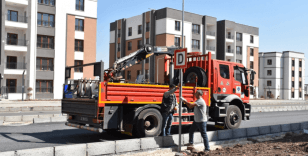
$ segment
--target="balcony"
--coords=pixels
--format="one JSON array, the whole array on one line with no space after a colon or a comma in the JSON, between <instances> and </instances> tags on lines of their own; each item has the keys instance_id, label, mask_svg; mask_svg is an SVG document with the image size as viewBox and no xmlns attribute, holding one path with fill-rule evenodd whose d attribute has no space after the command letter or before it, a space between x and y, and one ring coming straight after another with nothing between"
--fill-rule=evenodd
<instances>
[{"instance_id":1,"label":"balcony","mask_svg":"<svg viewBox=\"0 0 308 156\"><path fill-rule=\"evenodd\" d=\"M45 65L36 65L36 70L39 71L54 71L54 66L52 65L49 66Z\"/></svg>"},{"instance_id":2,"label":"balcony","mask_svg":"<svg viewBox=\"0 0 308 156\"><path fill-rule=\"evenodd\" d=\"M215 51L215 47L211 46L206 46L206 50L213 51Z\"/></svg>"},{"instance_id":3,"label":"balcony","mask_svg":"<svg viewBox=\"0 0 308 156\"><path fill-rule=\"evenodd\" d=\"M9 5L15 6L22 7L28 6L28 0L5 0L6 4Z\"/></svg>"},{"instance_id":4,"label":"balcony","mask_svg":"<svg viewBox=\"0 0 308 156\"><path fill-rule=\"evenodd\" d=\"M13 15L5 14L5 27L10 28L14 28L27 29L28 27L28 21L27 17L23 16Z\"/></svg>"},{"instance_id":5,"label":"balcony","mask_svg":"<svg viewBox=\"0 0 308 156\"><path fill-rule=\"evenodd\" d=\"M216 36L216 33L211 31L206 31L206 38L209 40L215 40Z\"/></svg>"},{"instance_id":6,"label":"balcony","mask_svg":"<svg viewBox=\"0 0 308 156\"><path fill-rule=\"evenodd\" d=\"M82 26L75 25L75 31L84 31L84 27Z\"/></svg>"},{"instance_id":7,"label":"balcony","mask_svg":"<svg viewBox=\"0 0 308 156\"><path fill-rule=\"evenodd\" d=\"M234 36L232 35L226 35L226 42L233 43L234 41Z\"/></svg>"},{"instance_id":8,"label":"balcony","mask_svg":"<svg viewBox=\"0 0 308 156\"><path fill-rule=\"evenodd\" d=\"M27 40L22 39L8 38L6 40L5 48L4 46L5 51L10 51L23 52L27 52Z\"/></svg>"},{"instance_id":9,"label":"balcony","mask_svg":"<svg viewBox=\"0 0 308 156\"><path fill-rule=\"evenodd\" d=\"M234 50L232 49L227 49L226 52L226 56L234 56Z\"/></svg>"},{"instance_id":10,"label":"balcony","mask_svg":"<svg viewBox=\"0 0 308 156\"><path fill-rule=\"evenodd\" d=\"M55 25L54 21L39 20L38 21L37 19L37 24L38 26L51 27L55 27Z\"/></svg>"},{"instance_id":11,"label":"balcony","mask_svg":"<svg viewBox=\"0 0 308 156\"><path fill-rule=\"evenodd\" d=\"M50 49L54 49L54 43L42 42L37 42L37 47L39 48Z\"/></svg>"},{"instance_id":12,"label":"balcony","mask_svg":"<svg viewBox=\"0 0 308 156\"><path fill-rule=\"evenodd\" d=\"M6 61L5 66L4 74L13 75L22 75L24 70L26 69L26 63L20 62L7 62ZM26 75L26 72L25 73Z\"/></svg>"}]
</instances>

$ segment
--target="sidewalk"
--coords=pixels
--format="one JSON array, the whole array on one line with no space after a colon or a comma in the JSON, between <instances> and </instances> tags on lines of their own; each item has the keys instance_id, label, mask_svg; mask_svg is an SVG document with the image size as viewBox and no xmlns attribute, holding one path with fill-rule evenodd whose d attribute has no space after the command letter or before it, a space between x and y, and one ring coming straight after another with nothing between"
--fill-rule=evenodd
<instances>
[{"instance_id":1,"label":"sidewalk","mask_svg":"<svg viewBox=\"0 0 308 156\"><path fill-rule=\"evenodd\" d=\"M3 107L36 107L41 106L45 107L45 106L49 107L53 106L51 107L61 107L61 101L0 101L0 108Z\"/></svg>"}]
</instances>

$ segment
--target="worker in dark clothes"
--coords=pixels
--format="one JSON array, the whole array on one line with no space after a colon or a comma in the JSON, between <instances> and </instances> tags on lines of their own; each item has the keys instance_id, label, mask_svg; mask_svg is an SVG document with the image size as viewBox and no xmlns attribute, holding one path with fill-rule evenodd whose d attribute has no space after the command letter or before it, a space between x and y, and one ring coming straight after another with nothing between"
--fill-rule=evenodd
<instances>
[{"instance_id":1,"label":"worker in dark clothes","mask_svg":"<svg viewBox=\"0 0 308 156\"><path fill-rule=\"evenodd\" d=\"M174 112L174 108L175 108L177 104L177 100L175 95L174 92L179 88L172 84L173 85L169 85L169 89L168 91L164 93L161 106L161 113L163 118L161 134L163 136L170 135L172 121Z\"/></svg>"}]
</instances>

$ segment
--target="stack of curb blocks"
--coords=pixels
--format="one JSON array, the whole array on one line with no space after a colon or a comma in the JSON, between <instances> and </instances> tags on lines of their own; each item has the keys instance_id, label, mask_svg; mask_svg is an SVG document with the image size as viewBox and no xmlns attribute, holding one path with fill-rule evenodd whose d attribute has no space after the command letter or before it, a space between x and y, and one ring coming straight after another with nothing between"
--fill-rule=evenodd
<instances>
[{"instance_id":1,"label":"stack of curb blocks","mask_svg":"<svg viewBox=\"0 0 308 156\"><path fill-rule=\"evenodd\" d=\"M45 114L41 115L29 115L11 116L0 116L0 125L3 125L5 123L21 123L19 122L26 123L39 123L56 122L66 122L67 120L67 115L65 114Z\"/></svg>"},{"instance_id":2,"label":"stack of curb blocks","mask_svg":"<svg viewBox=\"0 0 308 156\"><path fill-rule=\"evenodd\" d=\"M154 149L176 147L178 144L178 135L173 135L165 137L152 137L137 139L122 140L93 143L61 146L43 148L33 149L20 150L0 153L1 156L21 156L25 155L30 156L42 155L51 156L87 156L104 155L121 154L129 152L134 152L152 150ZM225 144L236 143L240 141L245 141L250 138L253 139L259 139L269 137L278 137L288 132L292 132L299 133L304 129L308 129L308 122L301 123L297 123L278 125L274 125L268 126L247 128L230 130L223 130L217 131L207 132L208 137L211 145L221 145ZM203 141L201 136L198 131L194 136L194 143L202 143ZM188 143L189 134L182 134L182 144Z\"/></svg>"}]
</instances>

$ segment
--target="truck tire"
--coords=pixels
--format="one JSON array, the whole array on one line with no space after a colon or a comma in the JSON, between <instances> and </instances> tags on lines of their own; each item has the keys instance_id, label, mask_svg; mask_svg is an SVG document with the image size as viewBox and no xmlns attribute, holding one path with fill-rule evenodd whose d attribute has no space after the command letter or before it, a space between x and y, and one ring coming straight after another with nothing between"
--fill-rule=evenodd
<instances>
[{"instance_id":1,"label":"truck tire","mask_svg":"<svg viewBox=\"0 0 308 156\"><path fill-rule=\"evenodd\" d=\"M136 133L137 137L148 137L157 136L160 134L162 126L162 118L161 114L157 109L151 108L150 109L146 109L141 112L138 117L136 125Z\"/></svg>"},{"instance_id":2,"label":"truck tire","mask_svg":"<svg viewBox=\"0 0 308 156\"><path fill-rule=\"evenodd\" d=\"M242 119L242 114L240 110L237 106L231 105L227 108L227 116L225 118L225 125L227 129L236 129L240 126Z\"/></svg>"},{"instance_id":3,"label":"truck tire","mask_svg":"<svg viewBox=\"0 0 308 156\"><path fill-rule=\"evenodd\" d=\"M207 84L207 78L206 73L202 68L198 67L191 67L187 69L183 77L184 81L184 83L195 83L195 76L197 76L198 80L197 85L201 87L205 87Z\"/></svg>"}]
</instances>

